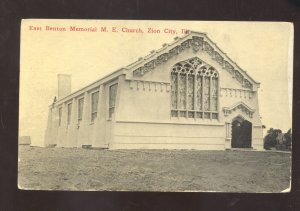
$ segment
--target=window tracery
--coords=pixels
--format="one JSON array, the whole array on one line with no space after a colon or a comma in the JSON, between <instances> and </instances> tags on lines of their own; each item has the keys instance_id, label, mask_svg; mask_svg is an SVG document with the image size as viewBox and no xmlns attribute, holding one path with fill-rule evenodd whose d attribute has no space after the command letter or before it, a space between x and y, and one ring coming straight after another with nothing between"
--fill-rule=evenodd
<instances>
[{"instance_id":1,"label":"window tracery","mask_svg":"<svg viewBox=\"0 0 300 211\"><path fill-rule=\"evenodd\" d=\"M237 80L241 83L243 82L243 78L242 74L238 71L235 71L235 76Z\"/></svg>"},{"instance_id":2,"label":"window tracery","mask_svg":"<svg viewBox=\"0 0 300 211\"><path fill-rule=\"evenodd\" d=\"M240 69L236 67L237 65L224 55L221 51L217 49L217 46L206 38L201 36L192 36L192 38L186 40L174 47L168 51L158 56L152 60L144 64L133 71L133 77L141 77L148 72L152 71L155 67L167 61L176 55L177 55L186 49L191 48L196 52L201 50L207 53L213 59L221 65L223 69L227 70L229 74L230 74L244 87L252 90L253 86L252 82L248 80L244 80L244 75ZM147 60L146 56L145 58L141 58L137 61ZM162 48L166 48L168 44L164 44ZM189 62L195 70L196 69L190 61ZM151 54L153 54L157 51L151 51Z\"/></svg>"},{"instance_id":3,"label":"window tracery","mask_svg":"<svg viewBox=\"0 0 300 211\"><path fill-rule=\"evenodd\" d=\"M174 65L171 72L171 116L174 117L199 118L214 119L218 119L218 74L215 69L198 58L194 57L185 61L180 62Z\"/></svg>"}]
</instances>

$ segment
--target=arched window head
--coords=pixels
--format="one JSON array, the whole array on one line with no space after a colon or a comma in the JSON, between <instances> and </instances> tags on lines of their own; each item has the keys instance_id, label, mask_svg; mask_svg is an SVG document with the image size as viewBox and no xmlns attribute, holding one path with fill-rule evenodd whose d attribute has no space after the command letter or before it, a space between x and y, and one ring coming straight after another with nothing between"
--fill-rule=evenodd
<instances>
[{"instance_id":1,"label":"arched window head","mask_svg":"<svg viewBox=\"0 0 300 211\"><path fill-rule=\"evenodd\" d=\"M206 119L218 119L218 72L211 66L202 61L197 57L196 57L180 62L176 63L172 68L171 75L171 116L174 117L197 118Z\"/></svg>"}]
</instances>

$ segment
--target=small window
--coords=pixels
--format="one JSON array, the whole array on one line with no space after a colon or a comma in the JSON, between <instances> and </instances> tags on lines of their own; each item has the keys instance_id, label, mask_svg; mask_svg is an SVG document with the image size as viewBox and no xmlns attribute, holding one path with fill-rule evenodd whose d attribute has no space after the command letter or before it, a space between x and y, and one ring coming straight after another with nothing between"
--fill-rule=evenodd
<instances>
[{"instance_id":1,"label":"small window","mask_svg":"<svg viewBox=\"0 0 300 211\"><path fill-rule=\"evenodd\" d=\"M82 120L83 108L84 101L84 98L82 98L78 100L78 122L79 124Z\"/></svg>"},{"instance_id":2,"label":"small window","mask_svg":"<svg viewBox=\"0 0 300 211\"><path fill-rule=\"evenodd\" d=\"M91 98L92 101L91 106L91 122L94 122L95 118L96 120L97 114L98 101L99 97L99 91L92 93Z\"/></svg>"},{"instance_id":3,"label":"small window","mask_svg":"<svg viewBox=\"0 0 300 211\"><path fill-rule=\"evenodd\" d=\"M72 103L69 103L67 109L68 107L68 114L67 123L69 126L71 119L71 113L72 107Z\"/></svg>"},{"instance_id":4,"label":"small window","mask_svg":"<svg viewBox=\"0 0 300 211\"><path fill-rule=\"evenodd\" d=\"M114 114L115 108L116 96L117 92L117 88L118 84L113 84L115 85L111 85L109 88L109 119L111 119L113 112Z\"/></svg>"},{"instance_id":5,"label":"small window","mask_svg":"<svg viewBox=\"0 0 300 211\"><path fill-rule=\"evenodd\" d=\"M58 111L59 117L59 126L61 126L62 114L62 107L60 107Z\"/></svg>"}]
</instances>

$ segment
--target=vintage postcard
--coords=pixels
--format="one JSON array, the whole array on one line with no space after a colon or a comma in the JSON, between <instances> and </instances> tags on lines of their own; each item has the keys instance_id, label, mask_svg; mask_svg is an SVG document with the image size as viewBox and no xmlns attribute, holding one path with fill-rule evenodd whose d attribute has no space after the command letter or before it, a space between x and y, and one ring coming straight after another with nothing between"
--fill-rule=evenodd
<instances>
[{"instance_id":1,"label":"vintage postcard","mask_svg":"<svg viewBox=\"0 0 300 211\"><path fill-rule=\"evenodd\" d=\"M21 29L19 135L18 188L29 190L164 191L178 192L187 191L256 192L289 192L291 182L293 41L293 24L282 22L235 22L116 20L49 20L27 19L22 21Z\"/></svg>"}]
</instances>

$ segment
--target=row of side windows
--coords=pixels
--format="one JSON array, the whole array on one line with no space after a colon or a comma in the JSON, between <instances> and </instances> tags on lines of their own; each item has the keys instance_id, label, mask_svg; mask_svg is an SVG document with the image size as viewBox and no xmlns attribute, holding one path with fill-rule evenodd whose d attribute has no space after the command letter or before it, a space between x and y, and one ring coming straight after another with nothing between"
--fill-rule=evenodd
<instances>
[{"instance_id":1,"label":"row of side windows","mask_svg":"<svg viewBox=\"0 0 300 211\"><path fill-rule=\"evenodd\" d=\"M108 111L109 119L111 119L112 115L113 114L115 110L115 106L117 90L117 85L119 84L114 84L109 87L109 98L108 96L109 101L108 106L109 104ZM97 112L99 97L99 91L98 91L91 94L91 110L90 114L91 122L94 122L97 117ZM84 97L78 99L77 103L78 107L77 114L77 121L79 125L83 118L84 101ZM67 104L67 125L69 125L71 121L72 103L68 103L70 104ZM62 120L62 107L59 107L58 111L59 119L59 126L61 126Z\"/></svg>"}]
</instances>

